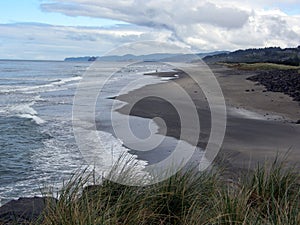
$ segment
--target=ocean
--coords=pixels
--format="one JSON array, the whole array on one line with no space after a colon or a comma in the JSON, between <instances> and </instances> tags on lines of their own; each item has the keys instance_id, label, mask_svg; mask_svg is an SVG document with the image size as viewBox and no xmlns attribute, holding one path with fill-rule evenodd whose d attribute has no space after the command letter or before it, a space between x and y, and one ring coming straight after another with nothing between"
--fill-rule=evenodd
<instances>
[{"instance_id":1,"label":"ocean","mask_svg":"<svg viewBox=\"0 0 300 225\"><path fill-rule=\"evenodd\" d=\"M2 60L0 64L0 205L20 197L39 196L50 189L55 192L77 171L90 165L84 159L77 145L74 135L72 123L72 108L77 86L90 67L91 62L66 62L44 61L16 61ZM109 112L111 106L110 99L118 94L121 88L130 82L142 77L147 77L145 84L161 82L166 82L166 78L162 79L154 76L143 76L144 73L158 71L168 71L172 69L166 65L147 63L139 65L132 65L121 70L108 81L101 78L102 74L96 74L98 82L107 83L100 97L104 104L97 104L97 111L103 112L101 121L104 125L110 119ZM100 134L104 142L103 151L110 151L114 147L114 154L120 154L128 149L124 148L121 141L113 137L106 127L102 132L100 127ZM139 128L141 123L149 122L150 119L134 118ZM105 67L113 69L116 65L113 63L105 63Z\"/></svg>"}]
</instances>

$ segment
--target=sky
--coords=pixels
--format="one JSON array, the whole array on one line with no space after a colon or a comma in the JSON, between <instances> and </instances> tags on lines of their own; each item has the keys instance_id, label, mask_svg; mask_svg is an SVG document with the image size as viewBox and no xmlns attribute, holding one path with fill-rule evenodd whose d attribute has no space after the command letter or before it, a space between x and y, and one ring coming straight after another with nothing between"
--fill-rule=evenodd
<instances>
[{"instance_id":1,"label":"sky","mask_svg":"<svg viewBox=\"0 0 300 225\"><path fill-rule=\"evenodd\" d=\"M234 0L11 0L7 1L3 0L0 4L0 59L62 60L66 57L79 56L100 56L113 49L123 44L152 40L164 42L183 47L195 52L205 52L221 50L231 50L276 46L283 47L296 47L300 45L300 0L254 0L250 1Z\"/></svg>"}]
</instances>

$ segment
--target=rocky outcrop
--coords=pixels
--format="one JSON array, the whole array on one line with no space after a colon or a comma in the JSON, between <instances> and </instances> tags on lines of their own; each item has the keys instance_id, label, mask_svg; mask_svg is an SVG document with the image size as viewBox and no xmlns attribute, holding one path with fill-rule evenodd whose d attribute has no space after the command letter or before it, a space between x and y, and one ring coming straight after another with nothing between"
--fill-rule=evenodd
<instances>
[{"instance_id":1,"label":"rocky outcrop","mask_svg":"<svg viewBox=\"0 0 300 225\"><path fill-rule=\"evenodd\" d=\"M30 198L20 198L17 200L13 200L0 207L0 224L10 225L14 224L29 224L33 222L35 222L39 220L42 220L42 215L46 208L49 204L55 204L57 200L55 198L45 197L34 197Z\"/></svg>"},{"instance_id":2,"label":"rocky outcrop","mask_svg":"<svg viewBox=\"0 0 300 225\"><path fill-rule=\"evenodd\" d=\"M278 92L284 93L284 94L288 95L293 98L294 101L296 101L300 102L300 75L298 70L276 70L272 71L261 71L258 75L252 76L248 78L247 79L254 82L258 82L258 83L263 85L266 87L267 91Z\"/></svg>"}]
</instances>

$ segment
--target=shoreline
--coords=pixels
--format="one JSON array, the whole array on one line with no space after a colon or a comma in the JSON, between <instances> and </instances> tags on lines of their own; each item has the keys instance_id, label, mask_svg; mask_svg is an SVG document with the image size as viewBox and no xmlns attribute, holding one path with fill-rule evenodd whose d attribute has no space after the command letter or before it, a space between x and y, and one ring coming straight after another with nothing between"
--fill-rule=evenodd
<instances>
[{"instance_id":1,"label":"shoreline","mask_svg":"<svg viewBox=\"0 0 300 225\"><path fill-rule=\"evenodd\" d=\"M299 166L300 154L300 126L294 123L300 116L300 108L297 102L292 101L291 98L280 93L266 92L262 92L265 88L245 79L255 73L251 72L238 71L222 66L216 65L211 68L215 75L221 86L228 109L227 128L223 144L219 153L215 161L221 161L229 169L235 171L255 168L258 163L262 163L274 160L277 156L284 157L287 163L294 165ZM127 103L123 107L117 110L120 113L125 113L137 96L148 92L157 93L167 90L173 96L173 100L178 102L184 106L184 102L180 102L180 96L176 96L172 86L172 82L179 84L192 98L197 108L198 113L200 116L201 132L199 136L198 147L205 149L210 130L210 122L206 119L210 114L209 107L205 102L205 96L201 95L201 90L182 73L175 71L173 75L179 75L171 82L167 82L147 85L139 89L130 92L124 95L119 96L117 99ZM158 133L162 133L166 132L166 136L174 137L179 140L180 134L180 122L178 122L178 115L170 109L169 105L159 99L152 98L148 98L133 107L131 111L130 115L146 118L153 118L159 116L164 119L167 125L167 131L163 130L162 124L156 123L159 127ZM144 74L162 77L171 77L172 73L158 73ZM189 142L189 137L183 137L183 140ZM250 88L255 90L250 92L244 91ZM138 153L133 153L144 159L142 155Z\"/></svg>"},{"instance_id":2,"label":"shoreline","mask_svg":"<svg viewBox=\"0 0 300 225\"><path fill-rule=\"evenodd\" d=\"M247 78L257 75L260 71L244 71L226 67L227 66L215 65L210 65L213 72L221 85L222 89L227 105L237 109L241 108L247 110L263 115L267 119L279 119L288 122L297 122L300 118L300 103L295 101L289 96L285 94L278 92L267 91L265 87L257 82L247 80Z\"/></svg>"}]
</instances>

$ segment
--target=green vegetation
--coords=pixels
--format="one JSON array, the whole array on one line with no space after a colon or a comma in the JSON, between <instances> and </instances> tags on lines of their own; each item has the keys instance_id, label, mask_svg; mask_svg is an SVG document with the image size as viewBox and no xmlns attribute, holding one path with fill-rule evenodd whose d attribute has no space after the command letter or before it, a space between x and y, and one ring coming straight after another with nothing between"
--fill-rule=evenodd
<instances>
[{"instance_id":1,"label":"green vegetation","mask_svg":"<svg viewBox=\"0 0 300 225\"><path fill-rule=\"evenodd\" d=\"M292 69L299 70L300 68L300 66L293 66L280 64L270 63L219 63L219 64L227 66L230 68L232 68L242 70L294 70Z\"/></svg>"},{"instance_id":2,"label":"green vegetation","mask_svg":"<svg viewBox=\"0 0 300 225\"><path fill-rule=\"evenodd\" d=\"M272 165L262 167L258 166L256 170L245 174L244 178L237 181L230 181L222 176L222 172L197 172L193 169L184 172L180 172L165 181L152 185L141 187L124 186L107 180L103 181L101 185L87 186L88 181L91 180L91 176L77 175L69 182L62 191L57 204L49 206L45 213L43 222L38 224L66 225L119 224L224 224L237 224L280 225L300 225L300 175L296 171L284 169L283 165L276 161Z\"/></svg>"},{"instance_id":3,"label":"green vegetation","mask_svg":"<svg viewBox=\"0 0 300 225\"><path fill-rule=\"evenodd\" d=\"M233 52L220 54L209 56L204 57L203 60L208 63L215 63L219 62L228 63L271 63L294 66L300 66L300 45L296 48L290 48L282 49L278 47L263 48L255 49L238 50Z\"/></svg>"}]
</instances>

